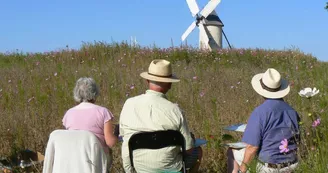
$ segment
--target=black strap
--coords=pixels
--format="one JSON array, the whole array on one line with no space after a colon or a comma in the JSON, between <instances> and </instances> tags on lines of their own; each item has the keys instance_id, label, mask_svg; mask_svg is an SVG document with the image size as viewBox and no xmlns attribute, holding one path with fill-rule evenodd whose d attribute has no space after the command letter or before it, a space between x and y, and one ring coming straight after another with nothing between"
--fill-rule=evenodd
<instances>
[{"instance_id":1,"label":"black strap","mask_svg":"<svg viewBox=\"0 0 328 173\"><path fill-rule=\"evenodd\" d=\"M275 92L279 91L281 86L280 86L277 88L270 88L263 83L262 79L260 79L260 83L263 89L271 92Z\"/></svg>"},{"instance_id":2,"label":"black strap","mask_svg":"<svg viewBox=\"0 0 328 173\"><path fill-rule=\"evenodd\" d=\"M183 161L185 161L185 159L184 155L186 151L185 146L185 140L183 136L179 131L171 130L159 130L161 131L143 132L139 132L132 135L129 140L128 143L130 162L131 166L134 167L133 158L133 150L140 149L158 149L170 146L180 146L182 149Z\"/></svg>"}]
</instances>

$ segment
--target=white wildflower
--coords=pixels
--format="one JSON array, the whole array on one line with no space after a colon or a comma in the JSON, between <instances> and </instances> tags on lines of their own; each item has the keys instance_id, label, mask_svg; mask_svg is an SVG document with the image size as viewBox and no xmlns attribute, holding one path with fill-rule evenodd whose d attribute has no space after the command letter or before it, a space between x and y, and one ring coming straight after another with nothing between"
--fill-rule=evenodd
<instances>
[{"instance_id":1,"label":"white wildflower","mask_svg":"<svg viewBox=\"0 0 328 173\"><path fill-rule=\"evenodd\" d=\"M314 96L319 93L319 90L318 89L314 87L313 89L308 87L306 88L305 88L299 92L299 95L302 97L310 98Z\"/></svg>"}]
</instances>

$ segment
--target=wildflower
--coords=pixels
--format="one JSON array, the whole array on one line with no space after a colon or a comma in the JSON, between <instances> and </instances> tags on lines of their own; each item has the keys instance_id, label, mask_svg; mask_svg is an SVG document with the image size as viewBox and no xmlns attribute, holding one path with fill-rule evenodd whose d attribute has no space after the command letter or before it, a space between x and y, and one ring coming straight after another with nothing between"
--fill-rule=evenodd
<instances>
[{"instance_id":1,"label":"wildflower","mask_svg":"<svg viewBox=\"0 0 328 173\"><path fill-rule=\"evenodd\" d=\"M0 89L0 92L2 92L2 89Z\"/></svg>"},{"instance_id":2,"label":"wildflower","mask_svg":"<svg viewBox=\"0 0 328 173\"><path fill-rule=\"evenodd\" d=\"M36 65L37 67L40 63L38 60L36 63Z\"/></svg>"},{"instance_id":3,"label":"wildflower","mask_svg":"<svg viewBox=\"0 0 328 173\"><path fill-rule=\"evenodd\" d=\"M197 78L197 76L194 76L193 79L196 80Z\"/></svg>"},{"instance_id":4,"label":"wildflower","mask_svg":"<svg viewBox=\"0 0 328 173\"><path fill-rule=\"evenodd\" d=\"M254 56L256 56L256 52L252 52L251 50L251 54Z\"/></svg>"},{"instance_id":5,"label":"wildflower","mask_svg":"<svg viewBox=\"0 0 328 173\"><path fill-rule=\"evenodd\" d=\"M130 87L131 90L135 88L134 84L133 86L132 84Z\"/></svg>"},{"instance_id":6,"label":"wildflower","mask_svg":"<svg viewBox=\"0 0 328 173\"><path fill-rule=\"evenodd\" d=\"M240 81L236 84L239 85L241 82Z\"/></svg>"},{"instance_id":7,"label":"wildflower","mask_svg":"<svg viewBox=\"0 0 328 173\"><path fill-rule=\"evenodd\" d=\"M309 88L306 88L300 91L299 94L301 97L311 98L312 97L319 93L319 90L316 88L315 87L312 89L308 87Z\"/></svg>"},{"instance_id":8,"label":"wildflower","mask_svg":"<svg viewBox=\"0 0 328 173\"><path fill-rule=\"evenodd\" d=\"M206 93L202 91L200 94L200 97L203 97L205 94Z\"/></svg>"},{"instance_id":9,"label":"wildflower","mask_svg":"<svg viewBox=\"0 0 328 173\"><path fill-rule=\"evenodd\" d=\"M57 76L57 72L56 73L55 71L54 76Z\"/></svg>"},{"instance_id":10,"label":"wildflower","mask_svg":"<svg viewBox=\"0 0 328 173\"><path fill-rule=\"evenodd\" d=\"M289 151L288 147L288 143L287 139L283 139L281 142L281 143L280 147L279 145L280 153L287 153Z\"/></svg>"},{"instance_id":11,"label":"wildflower","mask_svg":"<svg viewBox=\"0 0 328 173\"><path fill-rule=\"evenodd\" d=\"M317 119L313 122L312 127L316 127L321 124L319 123L321 122L319 118Z\"/></svg>"},{"instance_id":12,"label":"wildflower","mask_svg":"<svg viewBox=\"0 0 328 173\"><path fill-rule=\"evenodd\" d=\"M8 80L8 83L11 83L11 80Z\"/></svg>"},{"instance_id":13,"label":"wildflower","mask_svg":"<svg viewBox=\"0 0 328 173\"><path fill-rule=\"evenodd\" d=\"M305 134L308 136L311 134L308 132Z\"/></svg>"},{"instance_id":14,"label":"wildflower","mask_svg":"<svg viewBox=\"0 0 328 173\"><path fill-rule=\"evenodd\" d=\"M311 117L313 115L310 113L308 113L308 116Z\"/></svg>"},{"instance_id":15,"label":"wildflower","mask_svg":"<svg viewBox=\"0 0 328 173\"><path fill-rule=\"evenodd\" d=\"M235 87L233 86L229 87L232 89Z\"/></svg>"}]
</instances>

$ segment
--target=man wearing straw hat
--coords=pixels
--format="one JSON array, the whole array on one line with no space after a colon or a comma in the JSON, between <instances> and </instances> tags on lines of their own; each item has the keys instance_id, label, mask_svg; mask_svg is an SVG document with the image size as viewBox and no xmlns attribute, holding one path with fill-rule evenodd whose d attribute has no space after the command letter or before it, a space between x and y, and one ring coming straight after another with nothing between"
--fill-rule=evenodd
<instances>
[{"instance_id":1,"label":"man wearing straw hat","mask_svg":"<svg viewBox=\"0 0 328 173\"><path fill-rule=\"evenodd\" d=\"M228 172L232 172L243 173L247 172L248 166L256 155L258 156L257 172L270 173L280 173L291 172L298 166L297 151L299 140L299 123L300 119L298 113L282 99L290 92L290 87L287 81L281 78L280 74L276 69L270 68L265 71L267 72L255 75L252 79L251 83L254 90L266 100L253 111L249 119L243 136L242 141L247 144L245 149L239 150L231 150L227 153L234 159L228 160Z\"/></svg>"},{"instance_id":2,"label":"man wearing straw hat","mask_svg":"<svg viewBox=\"0 0 328 173\"><path fill-rule=\"evenodd\" d=\"M129 98L125 103L121 112L120 119L120 134L123 138L122 151L122 155L123 165L125 172L132 172L133 170L130 163L129 156L128 143L129 139L134 133L142 131L177 130L181 132L185 139L186 149L188 154L185 161L186 168L190 168L190 172L197 172L199 167L202 155L201 147L193 148L194 142L194 137L190 132L184 115L178 105L173 103L168 100L165 94L170 90L172 83L181 81L172 73L171 63L168 60L156 59L151 62L147 72L140 73L140 76L146 80L149 88L145 93L135 97ZM173 146L155 150L135 150L133 156L134 169L138 172L147 173L162 172L177 172L182 170L182 157L179 148Z\"/></svg>"}]
</instances>

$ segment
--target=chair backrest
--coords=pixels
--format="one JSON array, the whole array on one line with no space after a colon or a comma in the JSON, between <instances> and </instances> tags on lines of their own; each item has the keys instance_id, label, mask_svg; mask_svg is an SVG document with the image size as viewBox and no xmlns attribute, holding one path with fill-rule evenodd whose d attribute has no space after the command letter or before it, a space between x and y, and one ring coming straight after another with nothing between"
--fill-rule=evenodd
<instances>
[{"instance_id":1,"label":"chair backrest","mask_svg":"<svg viewBox=\"0 0 328 173\"><path fill-rule=\"evenodd\" d=\"M96 136L92 133L88 131L78 130L54 130L50 135L45 154L43 169L43 173L62 172L60 173L75 172L105 173L106 173L107 169L107 157L105 153L101 144Z\"/></svg>"},{"instance_id":2,"label":"chair backrest","mask_svg":"<svg viewBox=\"0 0 328 173\"><path fill-rule=\"evenodd\" d=\"M183 136L179 131L173 130L159 130L161 131L144 132L140 132L133 134L130 138L128 143L129 151L130 162L132 167L134 167L133 160L133 150L140 149L159 149L171 146L180 146L182 149L182 157L184 162L185 148L185 140Z\"/></svg>"}]
</instances>

